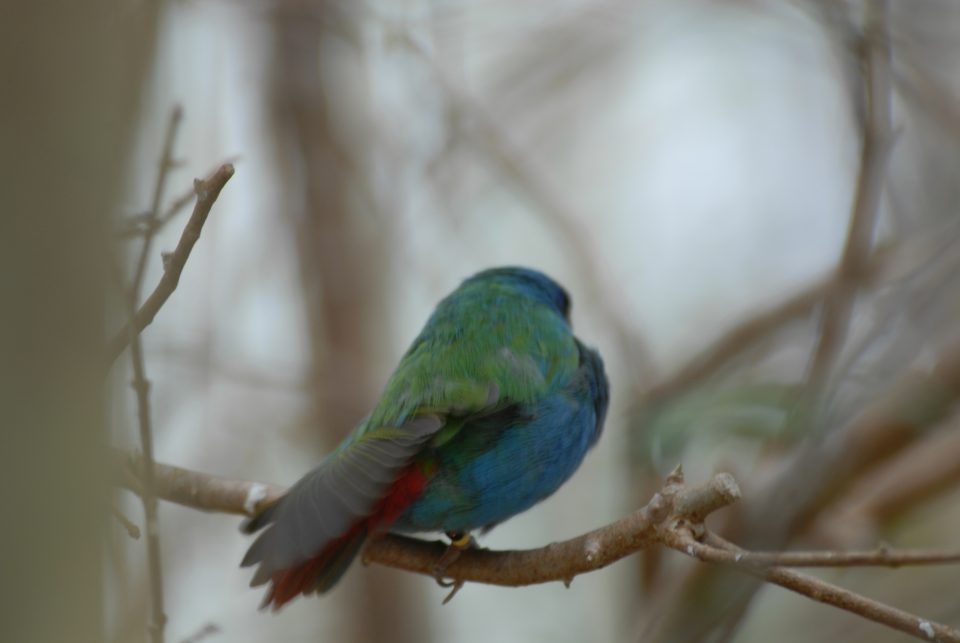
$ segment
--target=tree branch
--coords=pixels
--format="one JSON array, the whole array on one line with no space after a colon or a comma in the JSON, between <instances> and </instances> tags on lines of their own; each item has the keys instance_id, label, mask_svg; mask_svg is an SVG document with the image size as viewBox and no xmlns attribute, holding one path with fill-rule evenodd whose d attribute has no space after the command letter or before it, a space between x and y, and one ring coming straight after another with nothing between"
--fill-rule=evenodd
<instances>
[{"instance_id":1,"label":"tree branch","mask_svg":"<svg viewBox=\"0 0 960 643\"><path fill-rule=\"evenodd\" d=\"M685 390L715 373L732 360L799 317L810 314L837 287L838 269L789 298L758 313L731 329L691 359L672 375L660 381L642 394L643 404L663 399ZM856 277L858 286L870 286L883 274L888 262L898 249L891 245L874 250Z\"/></svg>"},{"instance_id":2,"label":"tree branch","mask_svg":"<svg viewBox=\"0 0 960 643\"><path fill-rule=\"evenodd\" d=\"M184 191L173 199L161 213L150 221L150 213L147 212L132 216L122 223L117 233L120 239L129 240L141 237L150 229L161 230L192 202L196 199L196 190L192 185L189 190ZM227 164L234 164L239 157L230 157L222 162L218 167ZM211 176L215 170L206 173L207 176Z\"/></svg>"},{"instance_id":3,"label":"tree branch","mask_svg":"<svg viewBox=\"0 0 960 643\"><path fill-rule=\"evenodd\" d=\"M928 373L918 372L908 373L850 424L818 442L809 444L794 455L774 482L750 502L748 519L743 531L750 533L770 523L769 516L774 515L784 522L777 529L793 534L805 529L818 512L844 493L859 476L878 463L888 458L922 435L925 428L932 426L950 415L960 396L960 341L946 348L935 366ZM788 502L789 511L784 511L784 502Z\"/></svg>"},{"instance_id":4,"label":"tree branch","mask_svg":"<svg viewBox=\"0 0 960 643\"><path fill-rule=\"evenodd\" d=\"M238 515L253 516L286 493L286 488L262 483L227 479L166 464L155 463L156 492L159 498L197 510ZM115 449L115 456L120 475L117 484L136 493L141 493L139 482L143 472L143 457L137 454L127 454Z\"/></svg>"},{"instance_id":5,"label":"tree branch","mask_svg":"<svg viewBox=\"0 0 960 643\"><path fill-rule=\"evenodd\" d=\"M163 275L154 290L133 316L132 327L137 334L152 322L158 312L176 288L181 274L192 250L199 237L207 217L221 190L234 173L232 164L224 164L205 180L195 180L194 191L197 200L190 218L174 251L165 257ZM107 363L111 364L130 343L130 324L109 341L106 351Z\"/></svg>"},{"instance_id":6,"label":"tree branch","mask_svg":"<svg viewBox=\"0 0 960 643\"><path fill-rule=\"evenodd\" d=\"M747 552L705 530L703 520L710 514L737 501L741 495L734 478L720 473L704 485L686 488L679 468L645 506L620 520L577 537L537 549L496 551L481 549L465 550L444 574L457 583L466 581L514 587L558 581L568 584L578 575L600 569L638 551L661 543L702 561L726 565L812 598L923 639L960 643L960 632L945 625L929 621L820 580L788 570L783 566L894 566L960 562L960 551L878 550L870 552ZM229 480L168 465L155 465L157 497L200 510L252 516L285 493L281 487L255 482ZM444 543L391 534L367 543L362 560L433 577L436 563L447 547ZM126 469L121 484L135 491L141 463L139 456L118 454Z\"/></svg>"},{"instance_id":7,"label":"tree branch","mask_svg":"<svg viewBox=\"0 0 960 643\"><path fill-rule=\"evenodd\" d=\"M858 615L923 640L933 640L942 643L960 643L960 631L945 625L918 617L912 614L813 577L780 567L769 567L756 564L756 554L751 554L735 547L722 548L699 542L691 532L678 529L665 532L664 544L689 556L705 562L724 565L741 572L752 575L818 601Z\"/></svg>"},{"instance_id":8,"label":"tree branch","mask_svg":"<svg viewBox=\"0 0 960 643\"><path fill-rule=\"evenodd\" d=\"M883 546L868 551L805 551L773 552L747 551L739 549L734 544L711 532L707 532L703 539L706 544L724 549L736 549L738 553L737 561L760 567L778 566L783 567L895 567L960 563L960 549L935 550L931 549L908 549L898 550Z\"/></svg>"},{"instance_id":9,"label":"tree branch","mask_svg":"<svg viewBox=\"0 0 960 643\"><path fill-rule=\"evenodd\" d=\"M684 487L681 473L676 472L645 507L614 523L572 539L533 550L493 551L483 549L467 550L445 570L445 576L456 581L468 581L507 586L521 586L556 581L570 582L575 576L604 567L639 550L660 542L662 530L677 522L698 525L704 516L738 500L740 496L738 485L729 474L719 474L706 484L695 487ZM230 480L157 462L155 466L156 494L160 498L199 510L253 516L286 492L282 488L257 482ZM439 541L430 542L393 534L369 541L362 560L433 577L436 562L447 546ZM123 467L119 484L139 494L137 482L144 463L139 455L116 453Z\"/></svg>"},{"instance_id":10,"label":"tree branch","mask_svg":"<svg viewBox=\"0 0 960 643\"><path fill-rule=\"evenodd\" d=\"M846 338L858 282L869 257L883 190L886 164L894 138L891 123L891 107L890 52L886 21L886 0L871 0L867 5L867 21L864 34L859 43L864 72L864 93L866 97L867 113L861 149L860 169L853 207L841 262L838 269L836 287L829 293L824 305L820 336L806 377L810 390L810 399L816 401L836 355Z\"/></svg>"},{"instance_id":11,"label":"tree branch","mask_svg":"<svg viewBox=\"0 0 960 643\"><path fill-rule=\"evenodd\" d=\"M533 550L492 551L480 549L464 551L457 560L445 570L444 575L456 582L468 581L512 587L559 581L569 584L578 575L600 569L640 550L662 542L662 531L679 522L699 524L700 516L727 506L739 499L741 491L730 474L718 474L706 484L690 488L683 486L682 475L677 474L642 508L620 520L577 537ZM371 542L365 550L363 560L430 576L434 575L436 562L447 546L439 541L427 542L392 534L383 539Z\"/></svg>"},{"instance_id":12,"label":"tree branch","mask_svg":"<svg viewBox=\"0 0 960 643\"><path fill-rule=\"evenodd\" d=\"M182 117L182 110L178 105L172 112L159 164L158 173L148 218L150 225L144 235L129 292L126 298L129 318L126 330L130 351L133 376L132 386L136 394L139 434L143 457L141 498L144 510L146 534L146 544L150 589L151 614L148 632L153 643L163 643L166 620L164 605L162 565L159 540L158 507L155 485L152 420L150 411L149 382L146 377L140 334L133 323L142 286L147 261L156 231L153 223L160 214L168 174L173 165L173 147Z\"/></svg>"}]
</instances>

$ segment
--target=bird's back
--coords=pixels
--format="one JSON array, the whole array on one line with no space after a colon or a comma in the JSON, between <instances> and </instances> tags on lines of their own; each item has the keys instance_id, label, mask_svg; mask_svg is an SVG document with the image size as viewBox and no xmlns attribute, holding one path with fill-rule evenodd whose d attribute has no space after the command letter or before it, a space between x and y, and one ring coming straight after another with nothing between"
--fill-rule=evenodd
<instances>
[{"instance_id":1,"label":"bird's back","mask_svg":"<svg viewBox=\"0 0 960 643\"><path fill-rule=\"evenodd\" d=\"M579 364L578 350L568 322L562 315L514 283L472 283L468 282L441 302L402 359L369 419L369 426L400 425L413 415L434 412L455 416L459 406L466 414L494 402L494 406L533 401L573 375Z\"/></svg>"}]
</instances>

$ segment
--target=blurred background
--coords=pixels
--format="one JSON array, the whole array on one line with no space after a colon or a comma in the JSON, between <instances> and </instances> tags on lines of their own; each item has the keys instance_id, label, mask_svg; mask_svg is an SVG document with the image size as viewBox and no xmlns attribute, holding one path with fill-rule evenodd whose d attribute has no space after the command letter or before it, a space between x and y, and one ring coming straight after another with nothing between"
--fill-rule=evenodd
<instances>
[{"instance_id":1,"label":"blurred background","mask_svg":"<svg viewBox=\"0 0 960 643\"><path fill-rule=\"evenodd\" d=\"M719 469L734 472L749 499L782 480L799 454L841 430L912 370L930 371L955 337L960 303L958 197L960 193L960 4L946 0L876 3L804 0L474 1L174 0L120 3L111 12L156 11L141 59L139 106L134 113L114 229L149 207L172 111L183 108L165 199L171 203L221 162L234 161L237 171L216 204L175 294L143 336L158 461L234 478L290 485L332 448L371 406L396 363L439 299L477 270L505 263L542 268L570 290L576 331L605 356L614 394L603 438L571 481L552 498L480 539L487 548L528 548L571 537L614 520L642 505L672 466L682 462L689 482L702 482ZM257 611L262 592L248 588L251 571L237 567L249 541L238 532L238 519L162 503L159 516L168 641L468 641L900 641L903 635L772 587L733 608L725 577L704 578L703 567L670 553L632 557L574 581L513 590L469 583L449 605L432 579L357 564L336 591L322 599L299 599L278 615ZM899 546L942 547L957 543L960 446L956 420L945 410L903 439L817 508L814 517L776 533L766 546L871 547L882 541ZM960 625L955 567L818 571L817 575L932 619ZM111 641L145 641L150 601L143 544L112 523L104 612ZM136 409L126 357L112 370L112 444L137 450ZM888 480L911 480L918 471L939 473L934 482L893 508L868 498ZM834 280L856 209L868 212L851 268ZM169 251L177 242L186 214L163 227L154 248ZM821 349L824 310L841 310L834 345ZM124 514L141 524L140 502L125 492L115 499ZM717 529L758 524L756 515L732 511ZM163 264L155 250L147 263L145 289L157 282ZM712 363L697 358L717 342L732 349ZM134 266L136 240L123 241Z\"/></svg>"}]
</instances>

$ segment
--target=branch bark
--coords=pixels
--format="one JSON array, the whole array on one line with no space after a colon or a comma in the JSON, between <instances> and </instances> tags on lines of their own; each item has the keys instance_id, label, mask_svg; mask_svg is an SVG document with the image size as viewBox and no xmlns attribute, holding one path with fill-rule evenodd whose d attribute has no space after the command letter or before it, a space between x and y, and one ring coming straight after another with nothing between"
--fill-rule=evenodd
<instances>
[{"instance_id":1,"label":"branch bark","mask_svg":"<svg viewBox=\"0 0 960 643\"><path fill-rule=\"evenodd\" d=\"M126 330L131 350L130 354L133 374L132 386L136 395L139 434L143 457L141 497L144 513L151 610L148 632L153 643L164 643L166 616L164 607L163 576L159 538L158 505L155 489L152 418L150 412L149 383L147 379L140 334L133 323L136 313L147 262L157 229L152 225L160 214L168 175L174 163L173 148L182 118L182 110L178 105L172 111L161 156L148 218L150 225L143 238L129 292L126 296L129 320Z\"/></svg>"},{"instance_id":2,"label":"branch bark","mask_svg":"<svg viewBox=\"0 0 960 643\"><path fill-rule=\"evenodd\" d=\"M226 182L233 176L234 168L232 164L224 164L205 180L195 180L194 189L197 200L193 211L174 251L165 256L163 275L154 290L135 313L131 322L134 333L140 333L152 322L156 315L176 288L187 260L199 237L208 215ZM107 364L112 364L130 343L131 323L121 329L108 344L106 351Z\"/></svg>"},{"instance_id":3,"label":"branch bark","mask_svg":"<svg viewBox=\"0 0 960 643\"><path fill-rule=\"evenodd\" d=\"M960 630L919 617L810 576L791 571L783 566L892 566L960 562L960 552L911 551L750 553L706 531L702 521L710 514L737 501L741 497L737 482L728 474L719 474L702 486L686 487L679 468L645 506L620 520L574 538L535 549L496 551L481 549L466 550L443 573L457 584L467 581L514 587L558 581L569 585L576 576L602 568L642 549L661 544L703 561L723 565L925 640L960 643ZM256 482L229 480L164 464L155 464L156 494L161 498L200 510L252 516L285 493L284 488ZM426 541L390 533L366 544L362 560L432 577L446 545L439 541ZM139 456L117 454L126 468L121 484L136 492L141 462Z\"/></svg>"},{"instance_id":4,"label":"branch bark","mask_svg":"<svg viewBox=\"0 0 960 643\"><path fill-rule=\"evenodd\" d=\"M960 563L960 549L935 550L931 549L910 549L898 550L883 546L872 550L860 551L805 551L773 552L747 551L739 549L735 545L715 534L708 532L703 539L708 545L738 551L736 562L757 566L804 567L893 567Z\"/></svg>"},{"instance_id":5,"label":"branch bark","mask_svg":"<svg viewBox=\"0 0 960 643\"><path fill-rule=\"evenodd\" d=\"M602 568L622 558L661 541L661 531L680 521L689 524L699 524L706 515L735 502L741 496L737 484L729 474L719 474L707 483L697 487L685 487L680 473L670 478L645 507L614 523L572 539L531 550L495 551L480 549L465 550L443 575L455 581L467 581L506 586L521 586L557 581L568 583L577 575ZM199 510L253 516L286 492L281 487L255 482L230 480L157 462L155 466L155 491L160 498ZM369 541L362 560L433 577L436 563L447 546L438 540L430 542L390 533L383 538ZM139 494L137 482L142 468L142 457L118 453L124 468L119 484Z\"/></svg>"},{"instance_id":6,"label":"branch bark","mask_svg":"<svg viewBox=\"0 0 960 643\"><path fill-rule=\"evenodd\" d=\"M755 555L735 547L723 548L699 542L690 531L674 530L666 533L665 545L701 561L724 565L803 595L813 600L833 606L895 629L922 640L943 643L960 643L960 630L929 620L850 591L814 577L777 566L771 567L757 564Z\"/></svg>"}]
</instances>

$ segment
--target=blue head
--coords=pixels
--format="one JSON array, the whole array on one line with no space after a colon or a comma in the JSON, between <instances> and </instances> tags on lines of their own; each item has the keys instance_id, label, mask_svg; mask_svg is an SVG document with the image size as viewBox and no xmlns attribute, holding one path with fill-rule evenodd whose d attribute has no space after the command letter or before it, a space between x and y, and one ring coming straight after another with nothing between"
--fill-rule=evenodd
<instances>
[{"instance_id":1,"label":"blue head","mask_svg":"<svg viewBox=\"0 0 960 643\"><path fill-rule=\"evenodd\" d=\"M463 281L464 286L475 283L499 283L521 292L526 295L551 307L560 315L569 322L570 299L566 291L559 284L543 273L529 268L513 266L488 269L480 272Z\"/></svg>"}]
</instances>

